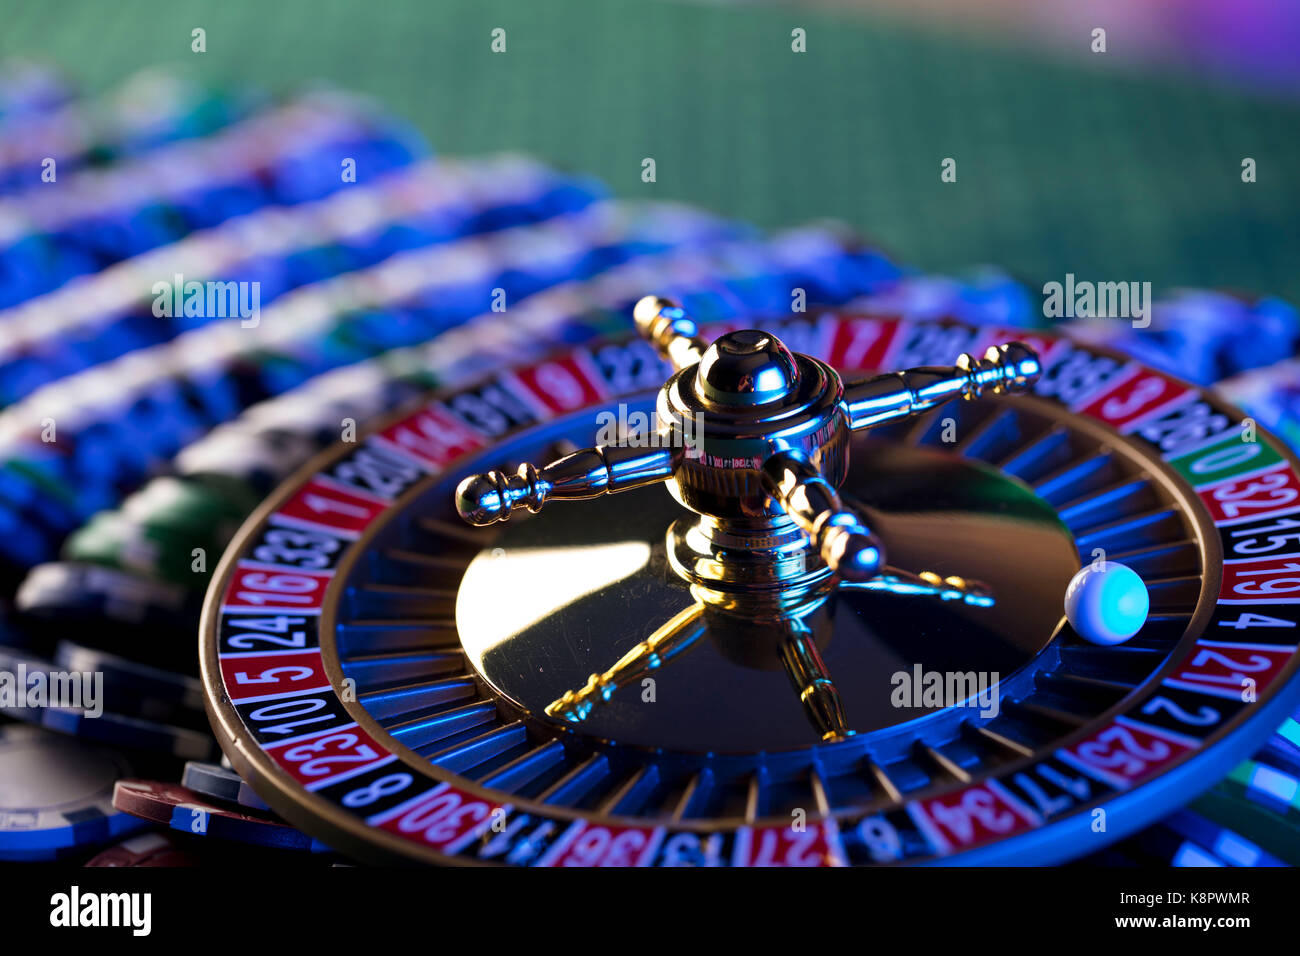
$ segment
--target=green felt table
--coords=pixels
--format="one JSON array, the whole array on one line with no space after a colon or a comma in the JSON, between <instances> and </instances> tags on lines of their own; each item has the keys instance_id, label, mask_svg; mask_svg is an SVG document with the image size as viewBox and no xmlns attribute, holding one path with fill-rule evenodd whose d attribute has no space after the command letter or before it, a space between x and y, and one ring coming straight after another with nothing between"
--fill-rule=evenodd
<instances>
[{"instance_id":1,"label":"green felt table","mask_svg":"<svg viewBox=\"0 0 1300 956\"><path fill-rule=\"evenodd\" d=\"M600 177L620 196L682 199L773 228L823 216L844 219L905 261L929 270L959 271L983 263L997 264L1035 285L1073 271L1080 279L1152 281L1158 293L1178 285L1221 286L1300 299L1300 108L1290 103L1182 77L1152 76L1113 55L1072 57L930 32L878 18L815 13L784 6L684 4L647 0L550 0L504 4L482 0L223 0L33 1L0 3L0 55L49 59L96 91L148 65L171 65L215 82L242 82L283 92L317 79L371 94L419 127L438 151L452 155L518 149ZM957 160L957 183L942 183L939 164L947 156ZM1241 160L1249 155L1258 163L1258 182L1241 182ZM190 30L207 30L207 53L190 52ZM807 53L791 52L792 28L807 30ZM507 52L492 53L490 32L506 29ZM644 157L656 159L657 182L641 181ZM1112 51L1125 39L1112 31Z\"/></svg>"}]
</instances>

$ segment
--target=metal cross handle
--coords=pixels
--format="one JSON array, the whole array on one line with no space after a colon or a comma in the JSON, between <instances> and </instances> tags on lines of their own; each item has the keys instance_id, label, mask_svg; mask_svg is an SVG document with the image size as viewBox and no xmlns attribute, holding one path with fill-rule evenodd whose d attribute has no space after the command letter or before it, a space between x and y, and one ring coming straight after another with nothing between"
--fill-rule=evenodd
<instances>
[{"instance_id":1,"label":"metal cross handle","mask_svg":"<svg viewBox=\"0 0 1300 956\"><path fill-rule=\"evenodd\" d=\"M715 417L730 426L739 408L753 416L755 432L777 420L772 407L780 411L780 432L790 432L789 407L801 397L810 368L827 380L818 398L801 403L853 433L914 417L955 398L973 399L985 393L1025 392L1037 378L1040 363L1033 350L1017 341L989 348L980 359L963 353L951 367L919 367L844 384L824 364L792 355L774 336L759 332L730 333L711 345L699 336L697 324L671 301L650 296L637 303L634 312L637 329L678 372L661 393L661 412L666 403L671 415L660 415L660 430L671 430L673 411L703 415L703 431ZM701 467L688 465L683 442L658 441L647 444L601 445L574 452L540 467L525 462L513 475L496 469L464 480L456 492L456 506L461 516L472 525L487 525L506 520L515 509L537 512L549 501L585 499L674 479L681 485L697 482ZM827 453L826 443L783 439L760 442L746 470L752 493L762 493L807 535L823 561L846 581L866 582L877 576L884 563L884 551L859 518L843 506L835 489L843 474L827 474L827 460L841 473L840 459ZM693 389L676 383L694 367Z\"/></svg>"}]
</instances>

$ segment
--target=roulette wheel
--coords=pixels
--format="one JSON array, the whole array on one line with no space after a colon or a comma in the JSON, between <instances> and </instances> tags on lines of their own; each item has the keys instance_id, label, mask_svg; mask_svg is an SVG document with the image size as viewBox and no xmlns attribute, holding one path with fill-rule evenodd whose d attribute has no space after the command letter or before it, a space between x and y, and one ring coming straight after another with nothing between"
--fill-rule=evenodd
<instances>
[{"instance_id":1,"label":"roulette wheel","mask_svg":"<svg viewBox=\"0 0 1300 956\"><path fill-rule=\"evenodd\" d=\"M682 307L651 296L636 306L641 337L572 348L414 403L316 458L257 509L227 551L208 591L200 639L206 700L219 741L234 767L285 818L359 860L559 866L791 865L1055 863L1088 855L1167 816L1258 748L1297 705L1298 459L1282 444L1210 393L1109 350L1052 335L951 321L911 322L839 310L793 321L698 326ZM1094 614L1062 612L1073 579L1125 569L1144 585L1138 622L1126 630L1114 622L1130 592L1121 581ZM1195 812L1174 822L1206 843Z\"/></svg>"}]
</instances>

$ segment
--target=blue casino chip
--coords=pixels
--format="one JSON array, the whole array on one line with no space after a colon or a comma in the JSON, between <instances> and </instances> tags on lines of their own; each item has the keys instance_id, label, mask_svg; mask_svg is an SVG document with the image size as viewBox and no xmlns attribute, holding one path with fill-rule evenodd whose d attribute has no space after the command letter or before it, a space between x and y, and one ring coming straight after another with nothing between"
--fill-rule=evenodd
<instances>
[{"instance_id":1,"label":"blue casino chip","mask_svg":"<svg viewBox=\"0 0 1300 956\"><path fill-rule=\"evenodd\" d=\"M49 860L78 849L95 847L144 828L147 822L112 808L113 784L131 771L123 757L113 752L36 728L20 725L4 725L0 727L0 860Z\"/></svg>"}]
</instances>

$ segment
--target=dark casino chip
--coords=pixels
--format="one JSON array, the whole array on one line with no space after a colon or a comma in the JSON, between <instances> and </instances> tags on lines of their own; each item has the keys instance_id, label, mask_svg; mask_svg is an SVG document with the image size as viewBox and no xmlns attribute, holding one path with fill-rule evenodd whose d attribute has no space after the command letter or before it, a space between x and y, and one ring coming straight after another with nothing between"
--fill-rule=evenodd
<instances>
[{"instance_id":1,"label":"dark casino chip","mask_svg":"<svg viewBox=\"0 0 1300 956\"><path fill-rule=\"evenodd\" d=\"M1196 812L1230 829L1256 844L1262 846L1292 866L1300 866L1300 825L1287 821L1284 817L1257 803L1228 792L1220 786L1204 794L1191 805Z\"/></svg>"},{"instance_id":2,"label":"dark casino chip","mask_svg":"<svg viewBox=\"0 0 1300 956\"><path fill-rule=\"evenodd\" d=\"M66 622L81 620L98 624L106 620L147 629L186 628L190 626L198 609L198 599L181 586L145 578L133 573L88 562L60 561L37 565L30 570L16 593L15 605L23 613L37 618L56 619Z\"/></svg>"},{"instance_id":3,"label":"dark casino chip","mask_svg":"<svg viewBox=\"0 0 1300 956\"><path fill-rule=\"evenodd\" d=\"M25 620L16 611L10 602L0 599L0 647L5 647L13 649L23 649L32 646L34 641L33 629L30 622Z\"/></svg>"},{"instance_id":4,"label":"dark casino chip","mask_svg":"<svg viewBox=\"0 0 1300 956\"><path fill-rule=\"evenodd\" d=\"M1284 862L1231 828L1192 810L1183 809L1163 820L1162 824L1185 837L1192 845L1201 847L1228 865L1248 867L1261 866L1285 866ZM1194 851L1186 850L1184 860L1188 860L1194 856Z\"/></svg>"},{"instance_id":5,"label":"dark casino chip","mask_svg":"<svg viewBox=\"0 0 1300 956\"><path fill-rule=\"evenodd\" d=\"M175 460L177 470L190 479L202 483L237 482L259 495L265 495L307 458L319 449L319 444L310 438L284 430L256 429L235 422L220 427L204 438L181 451Z\"/></svg>"},{"instance_id":6,"label":"dark casino chip","mask_svg":"<svg viewBox=\"0 0 1300 956\"><path fill-rule=\"evenodd\" d=\"M14 700L0 698L0 712L11 718L92 741L123 748L160 753L179 758L207 758L216 751L215 742L204 726L201 713L190 712L188 721L195 726L181 726L151 718L161 710L165 719L176 719L178 711L116 685L93 671L73 671L32 655L0 648L0 668L14 675ZM125 714L109 707L131 712Z\"/></svg>"},{"instance_id":7,"label":"dark casino chip","mask_svg":"<svg viewBox=\"0 0 1300 956\"><path fill-rule=\"evenodd\" d=\"M135 658L158 659L147 643L128 644L119 640L122 647L109 650L63 639L56 645L53 654L40 653L24 647L0 645L0 659L12 663L23 661L29 675L49 672L87 674L102 680L105 707L109 712L201 729L207 728L201 701L196 700L195 680L192 676L141 663ZM115 651L119 649L128 649L133 656L129 659Z\"/></svg>"},{"instance_id":8,"label":"dark casino chip","mask_svg":"<svg viewBox=\"0 0 1300 956\"><path fill-rule=\"evenodd\" d=\"M197 675L197 659L188 635L197 616L200 596L174 584L149 580L133 573L84 562L65 562L44 564L33 569L21 586L14 602L23 620L36 637L68 637L75 645L104 651L132 661L144 661L165 673L190 677ZM160 688L149 695L168 702L178 700L173 691ZM106 674L118 668L104 667Z\"/></svg>"},{"instance_id":9,"label":"dark casino chip","mask_svg":"<svg viewBox=\"0 0 1300 956\"><path fill-rule=\"evenodd\" d=\"M201 482L170 476L156 478L127 498L119 509L99 513L68 539L63 550L65 558L131 571L151 579L185 587L201 585L206 578L208 563L214 561L244 517L255 507L259 499L253 488L235 481Z\"/></svg>"},{"instance_id":10,"label":"dark casino chip","mask_svg":"<svg viewBox=\"0 0 1300 956\"><path fill-rule=\"evenodd\" d=\"M1279 735L1275 735L1260 751L1256 756L1256 760L1271 766L1294 779L1300 780L1300 751Z\"/></svg>"},{"instance_id":11,"label":"dark casino chip","mask_svg":"<svg viewBox=\"0 0 1300 956\"><path fill-rule=\"evenodd\" d=\"M300 850L322 850L321 845L297 829L264 815L220 805L179 784L142 780L120 780L113 790L112 805L117 809L182 832L261 846Z\"/></svg>"},{"instance_id":12,"label":"dark casino chip","mask_svg":"<svg viewBox=\"0 0 1300 956\"><path fill-rule=\"evenodd\" d=\"M1298 759L1300 759L1300 724L1294 716L1284 721L1271 742L1276 745L1285 748Z\"/></svg>"},{"instance_id":13,"label":"dark casino chip","mask_svg":"<svg viewBox=\"0 0 1300 956\"><path fill-rule=\"evenodd\" d=\"M153 667L99 649L85 647L68 640L59 641L54 657L55 663L67 670L100 672L115 688L167 706L172 710L184 709L202 715L203 707L201 684L194 678Z\"/></svg>"},{"instance_id":14,"label":"dark casino chip","mask_svg":"<svg viewBox=\"0 0 1300 956\"><path fill-rule=\"evenodd\" d=\"M99 564L181 586L197 586L205 582L208 565L214 562L239 522L229 521L203 528L165 526L135 519L120 510L101 513L71 536L64 545L62 555L67 560Z\"/></svg>"},{"instance_id":15,"label":"dark casino chip","mask_svg":"<svg viewBox=\"0 0 1300 956\"><path fill-rule=\"evenodd\" d=\"M101 844L141 829L141 821L112 807L112 792L115 781L131 772L125 758L115 752L29 726L9 724L0 726L0 860L49 860L74 850Z\"/></svg>"},{"instance_id":16,"label":"dark casino chip","mask_svg":"<svg viewBox=\"0 0 1300 956\"><path fill-rule=\"evenodd\" d=\"M268 806L236 772L220 765L189 760L185 765L182 780L184 786L205 797L262 811L270 810Z\"/></svg>"},{"instance_id":17,"label":"dark casino chip","mask_svg":"<svg viewBox=\"0 0 1300 956\"><path fill-rule=\"evenodd\" d=\"M120 509L124 515L147 526L189 531L204 531L214 527L228 527L237 523L260 502L255 494L245 489L234 499L237 486L229 486L223 494L214 486L200 484L172 476L165 476L154 479L126 499Z\"/></svg>"},{"instance_id":18,"label":"dark casino chip","mask_svg":"<svg viewBox=\"0 0 1300 956\"><path fill-rule=\"evenodd\" d=\"M100 868L144 867L196 867L202 862L192 854L179 847L174 839L165 833L147 832L130 838L99 853L86 863L85 867Z\"/></svg>"},{"instance_id":19,"label":"dark casino chip","mask_svg":"<svg viewBox=\"0 0 1300 956\"><path fill-rule=\"evenodd\" d=\"M1251 759L1238 764L1229 775L1219 786L1226 791L1272 809L1284 817L1293 825L1300 825L1300 779L1263 761Z\"/></svg>"},{"instance_id":20,"label":"dark casino chip","mask_svg":"<svg viewBox=\"0 0 1300 956\"><path fill-rule=\"evenodd\" d=\"M68 708L46 708L40 722L45 727L88 739L112 744L121 747L158 752L185 759L209 757L216 751L216 744L211 735L200 731L141 719L106 713L98 717L92 717L79 710Z\"/></svg>"},{"instance_id":21,"label":"dark casino chip","mask_svg":"<svg viewBox=\"0 0 1300 956\"><path fill-rule=\"evenodd\" d=\"M1122 841L1095 854L1092 859L1101 865L1114 866L1135 866L1220 867L1229 865L1229 861L1220 858L1212 849L1173 826L1166 820L1146 828Z\"/></svg>"}]
</instances>

